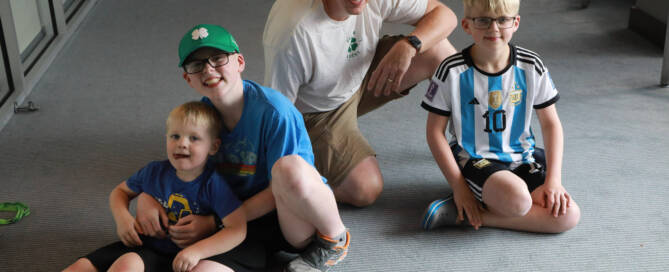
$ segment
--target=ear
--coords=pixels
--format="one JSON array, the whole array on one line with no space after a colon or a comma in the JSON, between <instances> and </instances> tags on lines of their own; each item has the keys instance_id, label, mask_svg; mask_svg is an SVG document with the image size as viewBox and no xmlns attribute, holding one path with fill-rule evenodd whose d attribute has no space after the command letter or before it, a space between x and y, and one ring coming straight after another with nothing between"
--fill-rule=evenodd
<instances>
[{"instance_id":1,"label":"ear","mask_svg":"<svg viewBox=\"0 0 669 272\"><path fill-rule=\"evenodd\" d=\"M212 147L210 151L209 150L209 155L213 156L214 155L217 153L221 144L221 140L218 138L216 138L213 142L211 147Z\"/></svg>"},{"instance_id":2,"label":"ear","mask_svg":"<svg viewBox=\"0 0 669 272\"><path fill-rule=\"evenodd\" d=\"M243 55L240 53L236 54L237 58L236 58L239 64L239 67L238 72L241 73L244 71L245 67L245 61Z\"/></svg>"},{"instance_id":3,"label":"ear","mask_svg":"<svg viewBox=\"0 0 669 272\"><path fill-rule=\"evenodd\" d=\"M470 22L470 20L466 18L463 18L461 21L461 25L464 31L469 34L471 35Z\"/></svg>"},{"instance_id":4,"label":"ear","mask_svg":"<svg viewBox=\"0 0 669 272\"><path fill-rule=\"evenodd\" d=\"M189 75L185 72L183 72L183 76L184 80L186 80L187 83L190 83L191 80L190 79L188 76Z\"/></svg>"},{"instance_id":5,"label":"ear","mask_svg":"<svg viewBox=\"0 0 669 272\"><path fill-rule=\"evenodd\" d=\"M520 15L517 15L517 17L514 23L514 32L518 30L517 29L519 28L519 23L521 18Z\"/></svg>"}]
</instances>

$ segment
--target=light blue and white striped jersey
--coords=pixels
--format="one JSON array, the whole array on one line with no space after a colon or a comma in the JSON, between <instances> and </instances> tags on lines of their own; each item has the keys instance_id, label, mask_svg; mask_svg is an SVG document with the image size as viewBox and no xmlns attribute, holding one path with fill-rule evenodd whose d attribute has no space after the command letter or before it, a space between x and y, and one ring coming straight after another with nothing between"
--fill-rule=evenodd
<instances>
[{"instance_id":1,"label":"light blue and white striped jersey","mask_svg":"<svg viewBox=\"0 0 669 272\"><path fill-rule=\"evenodd\" d=\"M471 46L443 61L433 76L421 106L431 112L449 117L449 129L450 139L458 144L464 151L459 155L470 158L482 158L498 160L506 162L534 162L533 153L535 146L534 136L530 127L533 108L538 109L550 106L559 100L559 95L546 68L536 53L520 47L509 45L511 54L509 65L499 73L490 74L476 68L471 57Z\"/></svg>"}]
</instances>

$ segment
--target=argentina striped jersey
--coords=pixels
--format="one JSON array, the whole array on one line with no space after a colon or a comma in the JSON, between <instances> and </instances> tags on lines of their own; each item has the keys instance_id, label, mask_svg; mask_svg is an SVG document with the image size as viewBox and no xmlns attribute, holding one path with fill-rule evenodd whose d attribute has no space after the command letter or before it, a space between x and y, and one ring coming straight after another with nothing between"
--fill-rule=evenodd
<instances>
[{"instance_id":1,"label":"argentina striped jersey","mask_svg":"<svg viewBox=\"0 0 669 272\"><path fill-rule=\"evenodd\" d=\"M510 44L510 64L497 74L487 73L475 67L471 55L471 46L443 61L433 76L421 106L431 112L449 117L449 132L452 145L455 141L464 150L460 155L465 157L493 159L508 162L534 162L533 153L535 146L534 136L530 127L532 114L532 110L547 107L558 101L559 95L546 68L536 53Z\"/></svg>"}]
</instances>

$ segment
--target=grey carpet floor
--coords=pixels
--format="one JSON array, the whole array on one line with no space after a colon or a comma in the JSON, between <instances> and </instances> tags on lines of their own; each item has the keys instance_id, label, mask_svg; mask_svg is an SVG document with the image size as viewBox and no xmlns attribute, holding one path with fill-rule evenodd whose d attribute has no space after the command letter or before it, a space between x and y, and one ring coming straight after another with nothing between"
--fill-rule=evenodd
<instances>
[{"instance_id":1,"label":"grey carpet floor","mask_svg":"<svg viewBox=\"0 0 669 272\"><path fill-rule=\"evenodd\" d=\"M450 190L432 158L424 139L426 112L418 106L427 84L422 82L407 98L390 104L360 119L360 127L376 150L386 182L384 193L373 206L363 209L341 206L341 214L353 237L348 258L333 271L665 271L669 266L669 213L667 209L669 136L669 89L658 88L662 50L626 28L631 0L594 0L588 9L579 9L576 1L523 0L520 27L513 42L540 53L562 95L557 107L565 130L563 183L582 208L582 220L576 228L560 235L545 235L484 228L478 231L452 228L423 233L417 225L426 204ZM33 213L14 225L0 226L0 271L57 271L93 249L117 239L107 199L112 188L149 161L164 158L164 120L170 108L199 96L186 85L177 66L177 44L183 33L195 23L215 23L225 26L236 36L248 63L244 78L262 82L264 67L261 36L272 1L250 0L243 1L109 0L100 1L28 97L42 108L36 113L15 115L0 134L0 202L21 201L29 205ZM458 49L467 46L471 40L459 27L450 38ZM461 0L443 1L462 17ZM383 31L391 33L406 33L407 27L389 25Z\"/></svg>"}]
</instances>

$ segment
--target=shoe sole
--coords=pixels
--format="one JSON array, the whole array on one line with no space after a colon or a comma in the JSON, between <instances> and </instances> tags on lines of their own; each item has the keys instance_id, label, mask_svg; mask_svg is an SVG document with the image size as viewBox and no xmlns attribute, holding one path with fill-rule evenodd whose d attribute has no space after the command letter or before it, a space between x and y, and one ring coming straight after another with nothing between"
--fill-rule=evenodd
<instances>
[{"instance_id":1,"label":"shoe sole","mask_svg":"<svg viewBox=\"0 0 669 272\"><path fill-rule=\"evenodd\" d=\"M430 230L433 228L432 223L434 213L442 206L447 202L451 200L452 200L452 196L447 198L439 201L436 201L430 204L422 221L422 228L425 230Z\"/></svg>"}]
</instances>

